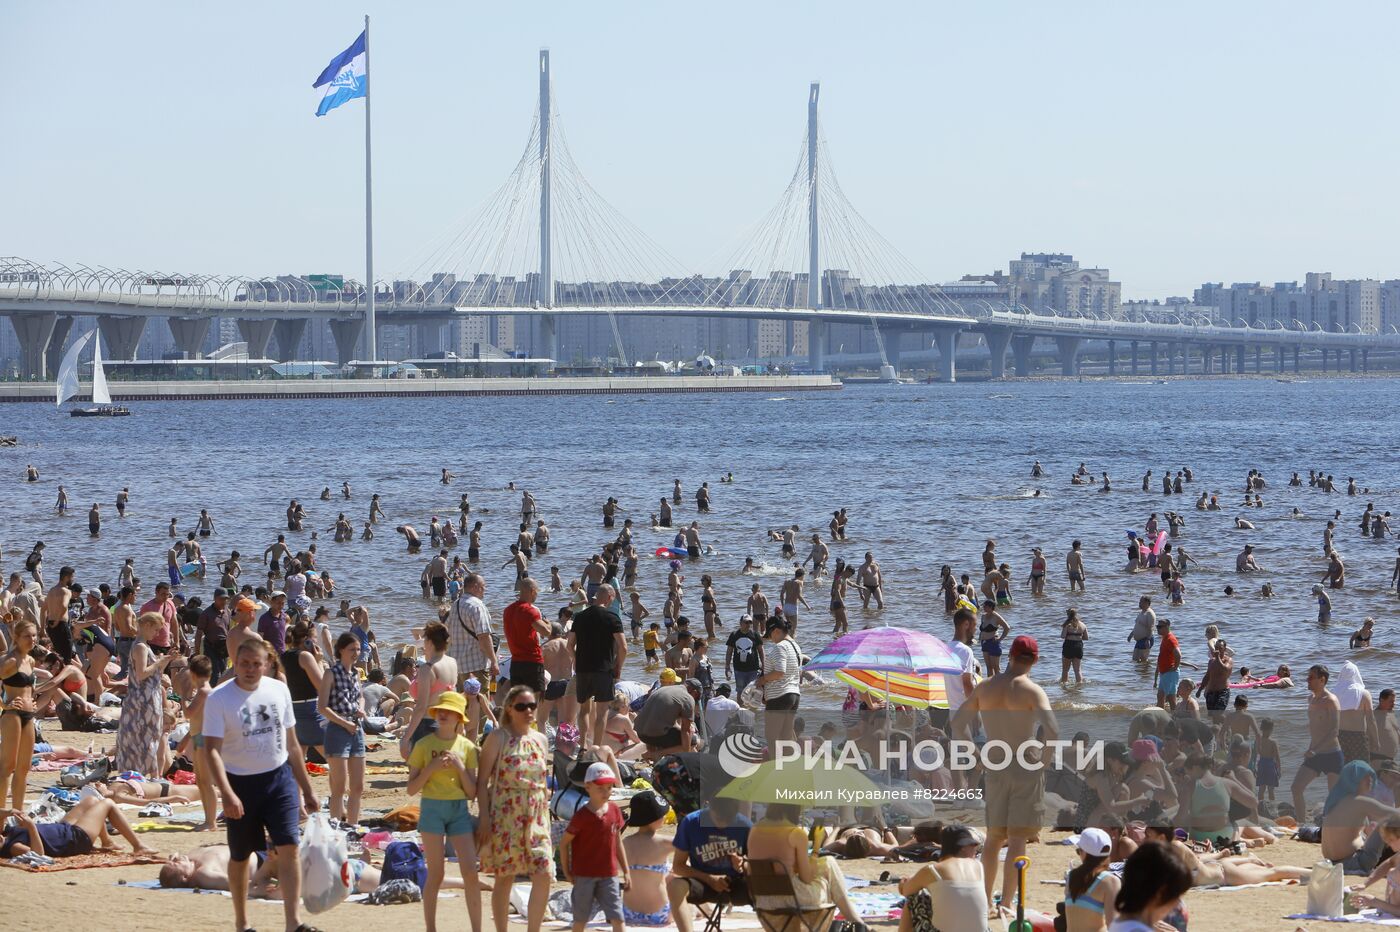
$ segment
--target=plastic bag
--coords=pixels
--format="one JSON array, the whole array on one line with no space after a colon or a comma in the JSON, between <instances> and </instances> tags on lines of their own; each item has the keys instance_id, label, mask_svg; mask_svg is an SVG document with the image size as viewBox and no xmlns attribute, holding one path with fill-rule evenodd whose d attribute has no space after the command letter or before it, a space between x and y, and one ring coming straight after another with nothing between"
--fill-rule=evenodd
<instances>
[{"instance_id":1,"label":"plastic bag","mask_svg":"<svg viewBox=\"0 0 1400 932\"><path fill-rule=\"evenodd\" d=\"M302 901L308 911L315 914L329 910L346 898L349 892L346 865L348 859L346 842L343 833L332 830L325 813L315 813L307 821L300 845L299 854L302 877Z\"/></svg>"},{"instance_id":2,"label":"plastic bag","mask_svg":"<svg viewBox=\"0 0 1400 932\"><path fill-rule=\"evenodd\" d=\"M1342 864L1320 859L1313 867L1308 885L1307 912L1310 916L1316 916L1336 918L1344 915L1344 870Z\"/></svg>"}]
</instances>

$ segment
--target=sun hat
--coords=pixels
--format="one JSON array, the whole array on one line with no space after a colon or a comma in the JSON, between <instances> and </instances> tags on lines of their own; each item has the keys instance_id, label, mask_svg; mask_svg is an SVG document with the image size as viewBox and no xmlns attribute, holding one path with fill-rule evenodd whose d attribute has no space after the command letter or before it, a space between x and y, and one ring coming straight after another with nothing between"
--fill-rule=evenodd
<instances>
[{"instance_id":1,"label":"sun hat","mask_svg":"<svg viewBox=\"0 0 1400 932\"><path fill-rule=\"evenodd\" d=\"M458 715L464 720L466 719L466 699L462 694L449 690L445 690L428 710L428 714L431 715L440 710L452 712Z\"/></svg>"},{"instance_id":2,"label":"sun hat","mask_svg":"<svg viewBox=\"0 0 1400 932\"><path fill-rule=\"evenodd\" d=\"M639 793L632 797L626 823L629 827L643 827L664 819L670 808L663 798L653 791L647 790Z\"/></svg>"}]
</instances>

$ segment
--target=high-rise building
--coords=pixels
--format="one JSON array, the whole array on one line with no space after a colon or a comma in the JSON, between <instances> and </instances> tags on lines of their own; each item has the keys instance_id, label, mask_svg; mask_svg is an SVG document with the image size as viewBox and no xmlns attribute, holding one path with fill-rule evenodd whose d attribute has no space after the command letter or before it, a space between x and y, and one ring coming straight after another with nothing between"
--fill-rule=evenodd
<instances>
[{"instance_id":1,"label":"high-rise building","mask_svg":"<svg viewBox=\"0 0 1400 932\"><path fill-rule=\"evenodd\" d=\"M1117 316L1121 293L1121 283L1111 280L1109 270L1100 268L1083 269L1071 254L1022 253L1019 260L1012 260L1009 265L1010 294L1015 301L1037 313L1072 313Z\"/></svg>"}]
</instances>

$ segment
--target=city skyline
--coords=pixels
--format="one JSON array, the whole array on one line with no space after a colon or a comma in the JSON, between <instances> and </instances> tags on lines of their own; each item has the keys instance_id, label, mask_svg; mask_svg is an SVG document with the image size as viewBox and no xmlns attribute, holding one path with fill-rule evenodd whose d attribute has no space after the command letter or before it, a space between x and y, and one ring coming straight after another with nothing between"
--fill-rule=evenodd
<instances>
[{"instance_id":1,"label":"city skyline","mask_svg":"<svg viewBox=\"0 0 1400 932\"><path fill-rule=\"evenodd\" d=\"M992 10L937 10L887 3L835 31L821 27L842 10L834 5L713 6L694 18L629 4L600 11L552 10L539 22L525 10L462 11L443 4L408 11L369 5L374 18L377 274L387 281L410 270L417 251L500 184L528 131L537 47L553 48L557 101L576 159L602 196L688 266L675 274L720 271L705 265L778 198L801 134L805 81L823 80L823 129L845 188L867 218L933 283L996 267L1021 250L1064 251L1114 270L1126 300L1190 294L1202 282L1295 280L1299 269L1328 269L1341 278L1392 278L1384 220L1398 204L1382 162L1398 131L1375 117L1384 37L1397 12L1365 3L1327 12L1251 4L1227 11L1189 5L1160 14L1089 5L1051 12L1011 5ZM359 120L349 114L312 117L314 72L359 31L356 16L326 2L288 11L260 3L233 11L145 5L64 18L63 9L24 3L0 13L0 93L15 126L30 126L45 143L9 148L0 158L18 185L0 227L7 254L197 273L268 275L317 268L354 275L361 265ZM1310 110L1327 114L1329 125L1367 118L1364 142L1339 143L1332 133L1283 133ZM1269 55L1294 42L1310 44L1307 73ZM1346 49L1311 44L1320 25L1349 37ZM1096 60L1051 55L1057 40L1097 53ZM66 67L41 69L61 48ZM790 41L763 43L782 24Z\"/></svg>"}]
</instances>

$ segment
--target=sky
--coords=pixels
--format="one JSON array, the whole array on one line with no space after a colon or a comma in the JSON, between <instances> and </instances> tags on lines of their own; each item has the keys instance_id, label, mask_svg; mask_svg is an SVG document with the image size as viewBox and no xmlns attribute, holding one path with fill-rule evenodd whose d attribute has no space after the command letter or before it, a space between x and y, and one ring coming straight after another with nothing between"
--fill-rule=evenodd
<instances>
[{"instance_id":1,"label":"sky","mask_svg":"<svg viewBox=\"0 0 1400 932\"><path fill-rule=\"evenodd\" d=\"M504 182L526 145L537 95L537 50L550 48L557 106L573 157L595 190L691 271L701 270L780 199L804 136L808 82L822 81L822 129L843 190L867 220L932 282L1002 268L1022 251L1072 252L1085 266L1110 268L1126 299L1188 294L1203 281L1296 281L1312 270L1348 277L1400 278L1394 240L1400 185L1393 167L1400 140L1391 40L1400 28L1400 4L1381 2L959 2L529 2L270 2L208 3L0 1L0 181L0 255L168 272L258 275L336 271L363 278L363 101L317 119L311 81L372 20L376 278L411 271L428 248Z\"/></svg>"}]
</instances>

